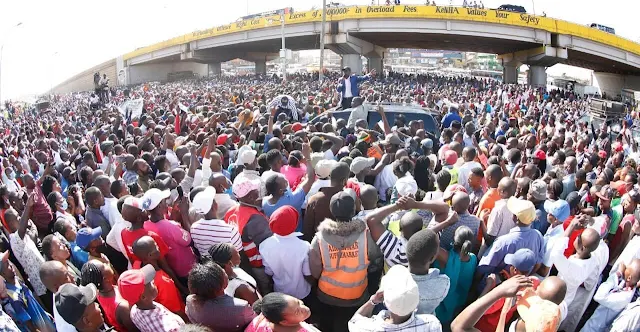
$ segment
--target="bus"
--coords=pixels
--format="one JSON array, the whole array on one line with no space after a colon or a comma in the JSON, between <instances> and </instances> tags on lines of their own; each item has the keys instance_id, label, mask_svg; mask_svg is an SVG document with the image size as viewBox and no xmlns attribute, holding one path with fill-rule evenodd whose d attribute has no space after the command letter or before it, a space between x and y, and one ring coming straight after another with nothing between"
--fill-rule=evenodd
<instances>
[{"instance_id":1,"label":"bus","mask_svg":"<svg viewBox=\"0 0 640 332\"><path fill-rule=\"evenodd\" d=\"M591 23L589 26L592 28L595 28L602 31L615 35L615 29L599 24L595 23Z\"/></svg>"}]
</instances>

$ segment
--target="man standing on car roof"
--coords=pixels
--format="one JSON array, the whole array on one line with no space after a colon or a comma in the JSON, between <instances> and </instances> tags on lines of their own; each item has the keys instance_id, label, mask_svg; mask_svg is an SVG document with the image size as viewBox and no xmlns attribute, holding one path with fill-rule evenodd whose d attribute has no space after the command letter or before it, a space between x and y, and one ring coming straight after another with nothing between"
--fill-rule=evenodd
<instances>
[{"instance_id":1,"label":"man standing on car roof","mask_svg":"<svg viewBox=\"0 0 640 332\"><path fill-rule=\"evenodd\" d=\"M344 75L340 78L339 83L336 89L341 95L341 105L342 109L352 108L352 102L353 98L359 96L359 92L358 83L362 82L369 79L376 74L376 70L372 69L367 75L361 76L356 75L351 73L351 67L344 67L342 71Z\"/></svg>"}]
</instances>

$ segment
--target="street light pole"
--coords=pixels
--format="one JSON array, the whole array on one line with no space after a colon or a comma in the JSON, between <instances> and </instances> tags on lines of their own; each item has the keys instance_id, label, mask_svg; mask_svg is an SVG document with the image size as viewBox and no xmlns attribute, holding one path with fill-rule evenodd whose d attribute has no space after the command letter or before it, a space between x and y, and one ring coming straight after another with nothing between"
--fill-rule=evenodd
<instances>
[{"instance_id":1,"label":"street light pole","mask_svg":"<svg viewBox=\"0 0 640 332\"><path fill-rule=\"evenodd\" d=\"M9 30L6 38L0 46L0 104L4 103L3 102L2 93L2 62L3 56L4 44L9 35L12 30L22 25L22 22L19 22L11 28Z\"/></svg>"},{"instance_id":2,"label":"street light pole","mask_svg":"<svg viewBox=\"0 0 640 332\"><path fill-rule=\"evenodd\" d=\"M324 76L323 70L324 66L324 50L325 46L324 43L326 24L326 0L323 0L322 13L322 23L321 27L320 46L320 52L319 75L319 81L323 82Z\"/></svg>"},{"instance_id":3,"label":"street light pole","mask_svg":"<svg viewBox=\"0 0 640 332\"><path fill-rule=\"evenodd\" d=\"M285 33L285 14L286 10L284 9L283 8L281 15L281 35L282 43L281 41L282 47L281 55L282 59L282 75L283 82L286 81L286 77L287 73L286 68L287 61L286 56Z\"/></svg>"}]
</instances>

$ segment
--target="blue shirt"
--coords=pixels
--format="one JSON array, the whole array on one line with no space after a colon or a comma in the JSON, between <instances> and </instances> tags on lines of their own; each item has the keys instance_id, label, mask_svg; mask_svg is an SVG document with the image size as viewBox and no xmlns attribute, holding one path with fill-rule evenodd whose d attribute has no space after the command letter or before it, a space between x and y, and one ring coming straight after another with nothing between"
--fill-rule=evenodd
<instances>
[{"instance_id":1,"label":"blue shirt","mask_svg":"<svg viewBox=\"0 0 640 332\"><path fill-rule=\"evenodd\" d=\"M442 124L443 128L448 128L450 127L452 122L455 121L462 123L462 119L458 113L456 112L452 112L450 111L444 116L442 120Z\"/></svg>"},{"instance_id":2,"label":"blue shirt","mask_svg":"<svg viewBox=\"0 0 640 332\"><path fill-rule=\"evenodd\" d=\"M507 254L514 254L518 249L527 248L533 251L536 256L536 263L542 263L545 251L544 239L540 232L534 229L529 226L525 227L516 226L510 230L507 234L498 237L480 260L477 271L485 276L491 273L498 273L506 267L504 259Z\"/></svg>"},{"instance_id":3,"label":"blue shirt","mask_svg":"<svg viewBox=\"0 0 640 332\"><path fill-rule=\"evenodd\" d=\"M536 205L535 204L536 210L536 218L533 222L531 226L533 229L537 230L542 234L546 234L549 225L547 217L547 213L544 209L544 202L541 202Z\"/></svg>"},{"instance_id":4,"label":"blue shirt","mask_svg":"<svg viewBox=\"0 0 640 332\"><path fill-rule=\"evenodd\" d=\"M305 199L306 195L302 187L298 187L294 192L287 191L275 204L270 204L268 199L263 199L263 203L262 205L264 214L269 217L280 207L288 205L294 207L298 212L299 217L298 224L296 228L297 233L302 231L302 206Z\"/></svg>"},{"instance_id":5,"label":"blue shirt","mask_svg":"<svg viewBox=\"0 0 640 332\"><path fill-rule=\"evenodd\" d=\"M77 267L81 267L86 263L87 263L89 257L88 252L87 252L80 247L74 242L69 242L71 251L71 255L70 259L73 265Z\"/></svg>"},{"instance_id":6,"label":"blue shirt","mask_svg":"<svg viewBox=\"0 0 640 332\"><path fill-rule=\"evenodd\" d=\"M55 330L54 324L43 308L37 301L28 287L21 282L16 285L6 282L7 294L6 305L3 306L14 320L22 332L23 331L28 332L27 322L31 322L37 328L41 330Z\"/></svg>"}]
</instances>

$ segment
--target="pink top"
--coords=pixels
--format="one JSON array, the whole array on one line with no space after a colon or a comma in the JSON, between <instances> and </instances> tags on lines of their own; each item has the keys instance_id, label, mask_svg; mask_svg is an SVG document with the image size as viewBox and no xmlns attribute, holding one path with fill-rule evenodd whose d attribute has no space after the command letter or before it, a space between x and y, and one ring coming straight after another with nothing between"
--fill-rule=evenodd
<instances>
[{"instance_id":1,"label":"pink top","mask_svg":"<svg viewBox=\"0 0 640 332\"><path fill-rule=\"evenodd\" d=\"M183 229L179 223L171 220L164 219L157 222L147 221L144 224L144 230L151 231L156 233L163 239L170 250L166 253L166 260L169 265L179 277L187 277L190 270L196 262L195 254L190 246L191 238L190 233Z\"/></svg>"},{"instance_id":2,"label":"pink top","mask_svg":"<svg viewBox=\"0 0 640 332\"><path fill-rule=\"evenodd\" d=\"M284 175L288 182L292 192L296 189L299 184L307 171L305 164L300 164L300 167L292 167L288 165L282 166L280 172Z\"/></svg>"},{"instance_id":3,"label":"pink top","mask_svg":"<svg viewBox=\"0 0 640 332\"><path fill-rule=\"evenodd\" d=\"M245 329L244 332L272 332L271 323L261 314L256 317L253 320ZM296 332L321 332L313 326L308 324L304 322L300 322L300 327Z\"/></svg>"}]
</instances>

